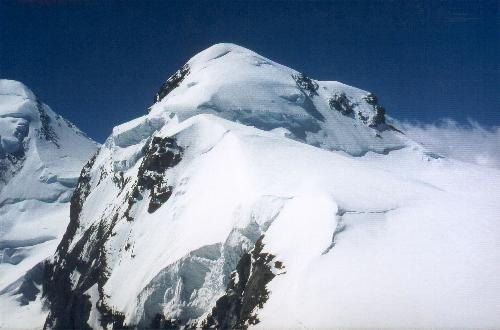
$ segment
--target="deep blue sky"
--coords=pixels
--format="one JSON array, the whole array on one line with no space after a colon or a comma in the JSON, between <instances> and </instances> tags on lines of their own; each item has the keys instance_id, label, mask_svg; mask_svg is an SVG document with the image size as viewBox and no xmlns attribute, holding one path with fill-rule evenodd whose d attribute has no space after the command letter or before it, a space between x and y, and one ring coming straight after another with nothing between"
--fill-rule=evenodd
<instances>
[{"instance_id":1,"label":"deep blue sky","mask_svg":"<svg viewBox=\"0 0 500 330\"><path fill-rule=\"evenodd\" d=\"M431 122L448 116L462 122L471 117L484 125L500 125L500 1L408 1L250 2L94 1L59 1L55 0L15 1L0 0L0 77L22 81L57 112L75 123L92 137L101 142L109 135L113 126L142 115L152 102L153 96L164 80L196 53L215 43L228 42L240 44L276 61L322 80L336 80L375 92L391 116L405 120Z\"/></svg>"}]
</instances>

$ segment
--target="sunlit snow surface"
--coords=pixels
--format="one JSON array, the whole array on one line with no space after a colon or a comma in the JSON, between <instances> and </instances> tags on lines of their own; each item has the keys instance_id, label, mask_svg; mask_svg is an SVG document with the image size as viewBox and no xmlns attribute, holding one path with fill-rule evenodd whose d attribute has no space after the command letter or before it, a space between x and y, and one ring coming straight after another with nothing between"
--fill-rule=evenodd
<instances>
[{"instance_id":1,"label":"sunlit snow surface","mask_svg":"<svg viewBox=\"0 0 500 330\"><path fill-rule=\"evenodd\" d=\"M318 82L317 95L310 96L298 87L293 77L297 72L238 46L219 43L189 60L190 72L175 89L151 107L149 114L116 127L99 152L90 170L90 193L84 203L75 235L69 243L69 252L96 225L113 226L113 232L104 243L107 279L103 286L104 302L115 311L124 314L125 324L136 325L160 311L166 318L201 321L224 292L228 274L233 270L241 253L250 250L258 236L264 234L264 250L283 263L284 270L268 284L269 300L256 312L262 328L453 327L500 327L500 171L439 157L392 129L378 130L363 123L357 116L346 116L329 107L329 98L336 94L345 93L363 116L371 118L374 111L364 99L369 93L335 82ZM182 161L164 173L164 179L174 188L171 197L153 213L148 213L148 193L133 205L130 222L123 216L150 137L172 137L182 149ZM96 284L86 291L92 307L87 324L94 328L101 328L99 312L96 307L99 294ZM81 261L89 262L92 240L91 234L80 256ZM70 275L73 286L78 286L81 274L74 270Z\"/></svg>"},{"instance_id":2,"label":"sunlit snow surface","mask_svg":"<svg viewBox=\"0 0 500 330\"><path fill-rule=\"evenodd\" d=\"M98 146L70 123L54 113L49 107L41 103L29 89L19 82L8 80L0 80L0 274L0 327L12 328L17 327L22 328L39 326L44 318L39 314L41 305L39 300L21 308L15 294L25 273L46 258L53 254L66 227L69 220L69 198L76 183L82 166Z\"/></svg>"}]
</instances>

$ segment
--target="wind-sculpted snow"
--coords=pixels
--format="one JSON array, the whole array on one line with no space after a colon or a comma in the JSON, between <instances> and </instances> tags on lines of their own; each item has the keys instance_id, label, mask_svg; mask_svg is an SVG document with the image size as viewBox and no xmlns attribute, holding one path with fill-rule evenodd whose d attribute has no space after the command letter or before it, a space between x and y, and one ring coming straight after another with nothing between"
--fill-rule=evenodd
<instances>
[{"instance_id":1,"label":"wind-sculpted snow","mask_svg":"<svg viewBox=\"0 0 500 330\"><path fill-rule=\"evenodd\" d=\"M53 254L69 220L69 201L81 167L98 146L72 124L53 112L48 106L44 104L22 83L1 79L0 84L0 304L3 313L0 319L0 327L31 327L43 324L39 290L41 283L41 264L43 260Z\"/></svg>"},{"instance_id":2,"label":"wind-sculpted snow","mask_svg":"<svg viewBox=\"0 0 500 330\"><path fill-rule=\"evenodd\" d=\"M185 76L189 74L189 65L186 64L169 78L161 87L155 98L156 102L160 101L166 96L173 90L178 87L180 83L184 80Z\"/></svg>"}]
</instances>

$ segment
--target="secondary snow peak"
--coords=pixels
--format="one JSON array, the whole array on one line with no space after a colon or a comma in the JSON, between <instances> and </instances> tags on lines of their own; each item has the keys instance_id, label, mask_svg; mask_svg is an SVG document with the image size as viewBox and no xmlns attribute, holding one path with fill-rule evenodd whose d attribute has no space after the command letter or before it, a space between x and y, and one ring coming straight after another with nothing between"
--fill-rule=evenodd
<instances>
[{"instance_id":1,"label":"secondary snow peak","mask_svg":"<svg viewBox=\"0 0 500 330\"><path fill-rule=\"evenodd\" d=\"M19 81L4 79L0 79L0 95L5 95L18 96L27 99L35 100L35 96L33 92L25 85Z\"/></svg>"},{"instance_id":2,"label":"secondary snow peak","mask_svg":"<svg viewBox=\"0 0 500 330\"><path fill-rule=\"evenodd\" d=\"M54 252L69 220L69 201L82 166L99 145L91 140L70 122L55 113L37 97L30 89L20 82L2 79L0 83L0 305L7 310L12 310L12 316L4 319L3 309L0 324L0 328L25 327L33 327L43 315L40 303L40 282L43 271L42 261Z\"/></svg>"}]
</instances>

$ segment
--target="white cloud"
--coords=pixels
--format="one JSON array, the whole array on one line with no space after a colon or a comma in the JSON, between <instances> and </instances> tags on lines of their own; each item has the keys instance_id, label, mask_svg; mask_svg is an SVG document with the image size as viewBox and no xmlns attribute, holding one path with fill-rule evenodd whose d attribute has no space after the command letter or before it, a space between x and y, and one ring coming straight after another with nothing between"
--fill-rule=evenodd
<instances>
[{"instance_id":1,"label":"white cloud","mask_svg":"<svg viewBox=\"0 0 500 330\"><path fill-rule=\"evenodd\" d=\"M485 166L500 168L500 126L487 128L470 119L466 125L462 125L451 119L445 119L432 124L399 123L398 126L402 128L409 137L421 143L431 151L448 157Z\"/></svg>"}]
</instances>

